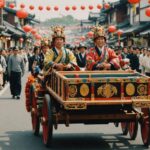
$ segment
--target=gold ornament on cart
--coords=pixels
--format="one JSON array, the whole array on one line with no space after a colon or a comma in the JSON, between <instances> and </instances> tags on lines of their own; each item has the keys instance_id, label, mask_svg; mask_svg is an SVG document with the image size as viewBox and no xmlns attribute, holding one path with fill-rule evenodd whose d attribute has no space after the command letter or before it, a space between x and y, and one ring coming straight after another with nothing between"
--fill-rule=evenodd
<instances>
[{"instance_id":1,"label":"gold ornament on cart","mask_svg":"<svg viewBox=\"0 0 150 150\"><path fill-rule=\"evenodd\" d=\"M97 89L97 95L100 95L106 98L109 98L115 95L117 95L118 91L116 87L113 85L109 84L105 84L101 86Z\"/></svg>"},{"instance_id":2,"label":"gold ornament on cart","mask_svg":"<svg viewBox=\"0 0 150 150\"><path fill-rule=\"evenodd\" d=\"M143 95L147 94L147 85L141 84L137 87L137 92L139 95Z\"/></svg>"},{"instance_id":3,"label":"gold ornament on cart","mask_svg":"<svg viewBox=\"0 0 150 150\"><path fill-rule=\"evenodd\" d=\"M77 93L77 86L75 85L70 85L69 88L69 97L75 97Z\"/></svg>"},{"instance_id":4,"label":"gold ornament on cart","mask_svg":"<svg viewBox=\"0 0 150 150\"><path fill-rule=\"evenodd\" d=\"M128 83L126 86L126 90L125 88L127 95L131 96L135 94L135 87L132 83Z\"/></svg>"},{"instance_id":5,"label":"gold ornament on cart","mask_svg":"<svg viewBox=\"0 0 150 150\"><path fill-rule=\"evenodd\" d=\"M80 88L80 94L85 97L86 96L88 95L90 90L89 91L89 86L86 84L82 84Z\"/></svg>"}]
</instances>

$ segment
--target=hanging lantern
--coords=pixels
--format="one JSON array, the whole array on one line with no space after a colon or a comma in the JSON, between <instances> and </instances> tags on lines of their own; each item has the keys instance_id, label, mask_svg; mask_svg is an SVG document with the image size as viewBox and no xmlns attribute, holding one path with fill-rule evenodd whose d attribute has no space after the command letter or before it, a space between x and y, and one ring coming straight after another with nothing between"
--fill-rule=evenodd
<instances>
[{"instance_id":1,"label":"hanging lantern","mask_svg":"<svg viewBox=\"0 0 150 150\"><path fill-rule=\"evenodd\" d=\"M34 6L32 5L30 5L29 8L30 10L34 10Z\"/></svg>"},{"instance_id":2,"label":"hanging lantern","mask_svg":"<svg viewBox=\"0 0 150 150\"><path fill-rule=\"evenodd\" d=\"M97 9L102 9L102 5L100 4L98 4L97 7Z\"/></svg>"},{"instance_id":3,"label":"hanging lantern","mask_svg":"<svg viewBox=\"0 0 150 150\"><path fill-rule=\"evenodd\" d=\"M49 7L48 5L46 8L47 11L50 11L51 9L50 5Z\"/></svg>"},{"instance_id":4,"label":"hanging lantern","mask_svg":"<svg viewBox=\"0 0 150 150\"><path fill-rule=\"evenodd\" d=\"M117 33L118 37L122 35L123 34L123 30L118 30Z\"/></svg>"},{"instance_id":5,"label":"hanging lantern","mask_svg":"<svg viewBox=\"0 0 150 150\"><path fill-rule=\"evenodd\" d=\"M32 29L31 32L31 34L34 34L32 35L36 34L36 29Z\"/></svg>"},{"instance_id":6,"label":"hanging lantern","mask_svg":"<svg viewBox=\"0 0 150 150\"><path fill-rule=\"evenodd\" d=\"M131 4L136 4L140 2L140 0L129 0L127 1Z\"/></svg>"},{"instance_id":7,"label":"hanging lantern","mask_svg":"<svg viewBox=\"0 0 150 150\"><path fill-rule=\"evenodd\" d=\"M21 43L25 40L23 38L19 38L19 42Z\"/></svg>"},{"instance_id":8,"label":"hanging lantern","mask_svg":"<svg viewBox=\"0 0 150 150\"><path fill-rule=\"evenodd\" d=\"M68 7L67 5L65 8L66 11L69 11L70 9L69 5Z\"/></svg>"},{"instance_id":9,"label":"hanging lantern","mask_svg":"<svg viewBox=\"0 0 150 150\"><path fill-rule=\"evenodd\" d=\"M85 6L82 5L80 8L82 9L80 10L85 10Z\"/></svg>"},{"instance_id":10,"label":"hanging lantern","mask_svg":"<svg viewBox=\"0 0 150 150\"><path fill-rule=\"evenodd\" d=\"M87 34L89 38L92 38L94 34L92 31L89 31Z\"/></svg>"},{"instance_id":11,"label":"hanging lantern","mask_svg":"<svg viewBox=\"0 0 150 150\"><path fill-rule=\"evenodd\" d=\"M43 10L43 6L39 6L38 8L41 12Z\"/></svg>"},{"instance_id":12,"label":"hanging lantern","mask_svg":"<svg viewBox=\"0 0 150 150\"><path fill-rule=\"evenodd\" d=\"M26 26L23 26L23 30L26 32L30 32L32 29L32 27L28 25L24 25Z\"/></svg>"},{"instance_id":13,"label":"hanging lantern","mask_svg":"<svg viewBox=\"0 0 150 150\"><path fill-rule=\"evenodd\" d=\"M60 10L59 9L58 6L55 6L54 9L56 11Z\"/></svg>"},{"instance_id":14,"label":"hanging lantern","mask_svg":"<svg viewBox=\"0 0 150 150\"><path fill-rule=\"evenodd\" d=\"M15 4L14 3L10 3L9 6L9 8L13 9L15 6Z\"/></svg>"},{"instance_id":15,"label":"hanging lantern","mask_svg":"<svg viewBox=\"0 0 150 150\"><path fill-rule=\"evenodd\" d=\"M150 7L148 8L146 8L145 13L149 18L150 16Z\"/></svg>"},{"instance_id":16,"label":"hanging lantern","mask_svg":"<svg viewBox=\"0 0 150 150\"><path fill-rule=\"evenodd\" d=\"M5 0L0 0L0 8L4 8L5 4Z\"/></svg>"},{"instance_id":17,"label":"hanging lantern","mask_svg":"<svg viewBox=\"0 0 150 150\"><path fill-rule=\"evenodd\" d=\"M21 9L17 11L16 14L18 18L23 19L27 18L28 16L28 12L27 12L23 9Z\"/></svg>"},{"instance_id":18,"label":"hanging lantern","mask_svg":"<svg viewBox=\"0 0 150 150\"><path fill-rule=\"evenodd\" d=\"M36 34L34 35L36 40L41 40L42 37L40 36L42 35Z\"/></svg>"},{"instance_id":19,"label":"hanging lantern","mask_svg":"<svg viewBox=\"0 0 150 150\"><path fill-rule=\"evenodd\" d=\"M112 26L109 26L108 31L112 33L116 31L116 27L114 25L110 25Z\"/></svg>"},{"instance_id":20,"label":"hanging lantern","mask_svg":"<svg viewBox=\"0 0 150 150\"><path fill-rule=\"evenodd\" d=\"M109 3L105 3L104 6L105 9L109 9L110 8L110 4Z\"/></svg>"},{"instance_id":21,"label":"hanging lantern","mask_svg":"<svg viewBox=\"0 0 150 150\"><path fill-rule=\"evenodd\" d=\"M25 8L25 4L20 4L20 8Z\"/></svg>"},{"instance_id":22,"label":"hanging lantern","mask_svg":"<svg viewBox=\"0 0 150 150\"><path fill-rule=\"evenodd\" d=\"M89 5L89 10L93 10L94 7L91 5Z\"/></svg>"},{"instance_id":23,"label":"hanging lantern","mask_svg":"<svg viewBox=\"0 0 150 150\"><path fill-rule=\"evenodd\" d=\"M72 6L72 10L74 11L78 8L76 6Z\"/></svg>"}]
</instances>

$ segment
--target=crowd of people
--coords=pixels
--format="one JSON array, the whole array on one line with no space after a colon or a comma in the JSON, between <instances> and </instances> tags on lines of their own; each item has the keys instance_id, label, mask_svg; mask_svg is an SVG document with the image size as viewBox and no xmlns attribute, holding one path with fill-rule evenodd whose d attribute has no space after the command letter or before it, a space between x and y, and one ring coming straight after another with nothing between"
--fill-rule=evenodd
<instances>
[{"instance_id":1,"label":"crowd of people","mask_svg":"<svg viewBox=\"0 0 150 150\"><path fill-rule=\"evenodd\" d=\"M72 70L76 69L85 70L117 70L121 69L125 70L127 69L131 69L146 75L150 77L150 49L145 47L127 46L121 47L123 46L108 46L105 33L103 27L99 26L95 27L93 41L95 47L88 47L84 44L80 43L78 47L71 48L67 45L65 45L65 40L64 29L61 27L55 27L52 36L52 41L51 45L47 40L42 42L41 46L35 46L29 49L25 49L16 47L10 48L8 50L0 49L0 90L10 81L10 90L13 98L20 99L21 87L21 78L25 72L25 67L28 63L28 69L33 75L38 73L42 71L45 75L53 68L57 70Z\"/></svg>"}]
</instances>

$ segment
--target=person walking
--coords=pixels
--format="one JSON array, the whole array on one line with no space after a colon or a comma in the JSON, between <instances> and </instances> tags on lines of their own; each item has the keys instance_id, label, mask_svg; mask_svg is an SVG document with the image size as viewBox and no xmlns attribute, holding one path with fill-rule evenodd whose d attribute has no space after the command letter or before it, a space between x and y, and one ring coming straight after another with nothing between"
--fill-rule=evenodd
<instances>
[{"instance_id":1,"label":"person walking","mask_svg":"<svg viewBox=\"0 0 150 150\"><path fill-rule=\"evenodd\" d=\"M16 96L17 99L20 99L21 89L21 77L24 75L25 67L24 61L22 56L20 55L19 54L19 49L18 47L14 47L13 50L13 55L10 56L8 63L8 72L10 79L10 89L12 96L13 100Z\"/></svg>"}]
</instances>

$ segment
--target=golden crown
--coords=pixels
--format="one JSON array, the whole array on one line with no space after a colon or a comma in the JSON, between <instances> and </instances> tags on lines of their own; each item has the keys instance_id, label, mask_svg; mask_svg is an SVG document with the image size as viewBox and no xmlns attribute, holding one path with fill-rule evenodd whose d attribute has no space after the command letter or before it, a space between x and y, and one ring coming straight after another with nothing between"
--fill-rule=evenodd
<instances>
[{"instance_id":1,"label":"golden crown","mask_svg":"<svg viewBox=\"0 0 150 150\"><path fill-rule=\"evenodd\" d=\"M64 29L66 28L63 26L53 26L55 27L51 27L52 32L53 30L52 39L55 38L60 37L61 38L65 38Z\"/></svg>"},{"instance_id":2,"label":"golden crown","mask_svg":"<svg viewBox=\"0 0 150 150\"><path fill-rule=\"evenodd\" d=\"M101 37L101 36L106 38L106 34L103 26L94 26L92 29L93 33L94 33L93 37L94 39L100 37Z\"/></svg>"}]
</instances>

